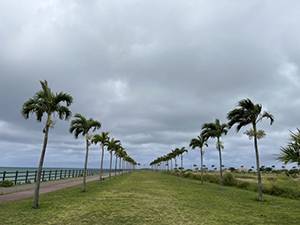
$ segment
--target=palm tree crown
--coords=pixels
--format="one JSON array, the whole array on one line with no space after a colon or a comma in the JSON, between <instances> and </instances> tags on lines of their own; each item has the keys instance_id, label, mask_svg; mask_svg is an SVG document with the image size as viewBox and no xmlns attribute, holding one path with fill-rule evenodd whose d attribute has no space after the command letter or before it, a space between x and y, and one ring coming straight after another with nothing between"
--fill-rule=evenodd
<instances>
[{"instance_id":1,"label":"palm tree crown","mask_svg":"<svg viewBox=\"0 0 300 225\"><path fill-rule=\"evenodd\" d=\"M107 147L108 151L113 152L117 149L120 144L120 140L117 140L113 138L111 138L108 142Z\"/></svg>"},{"instance_id":2,"label":"palm tree crown","mask_svg":"<svg viewBox=\"0 0 300 225\"><path fill-rule=\"evenodd\" d=\"M193 138L190 142L189 146L193 149L197 148L197 147L201 149L205 146L207 147L208 146L207 141L207 140L203 135L199 135L199 136L196 137L198 138Z\"/></svg>"},{"instance_id":3,"label":"palm tree crown","mask_svg":"<svg viewBox=\"0 0 300 225\"><path fill-rule=\"evenodd\" d=\"M91 119L87 119L83 116L82 115L77 113L78 114L75 114L74 118L71 122L70 129L70 133L74 133L75 138L79 138L78 137L81 133L83 136L88 134L88 133L92 128L92 131L94 131L101 128L101 123L97 121L90 118Z\"/></svg>"},{"instance_id":4,"label":"palm tree crown","mask_svg":"<svg viewBox=\"0 0 300 225\"><path fill-rule=\"evenodd\" d=\"M102 143L100 144L104 146L108 144L109 138L109 132L102 132L101 134L97 134L93 136L91 140L93 144Z\"/></svg>"},{"instance_id":5,"label":"palm tree crown","mask_svg":"<svg viewBox=\"0 0 300 225\"><path fill-rule=\"evenodd\" d=\"M262 112L262 105L258 104L254 104L250 99L244 99L239 102L237 107L228 113L227 117L229 121L228 124L230 128L235 124L237 124L237 128L236 126L237 131L238 131L243 127L249 124L255 124L262 120L264 118L270 119L270 124L272 125L274 121L274 119L273 115L267 112Z\"/></svg>"},{"instance_id":6,"label":"palm tree crown","mask_svg":"<svg viewBox=\"0 0 300 225\"><path fill-rule=\"evenodd\" d=\"M216 119L215 122L211 123L205 123L202 127L202 131L201 135L206 139L211 138L220 138L223 134L226 135L228 131L228 125L224 123L225 124L221 124L219 119Z\"/></svg>"},{"instance_id":7,"label":"palm tree crown","mask_svg":"<svg viewBox=\"0 0 300 225\"><path fill-rule=\"evenodd\" d=\"M277 158L286 164L289 163L297 163L299 167L300 165L300 131L298 128L296 133L291 132L291 140L289 144L285 147L282 147L280 156Z\"/></svg>"},{"instance_id":8,"label":"palm tree crown","mask_svg":"<svg viewBox=\"0 0 300 225\"><path fill-rule=\"evenodd\" d=\"M60 119L64 119L66 120L70 118L71 112L68 107L72 104L73 100L72 96L66 93L62 92L55 93L49 88L46 80L44 81L40 81L41 87L42 85L42 90L38 91L35 95L23 104L22 110L22 114L26 120L28 119L30 114L35 114L38 121L41 121L45 113L49 115L56 113ZM61 105L62 101L67 105ZM53 122L50 123L53 125Z\"/></svg>"}]
</instances>

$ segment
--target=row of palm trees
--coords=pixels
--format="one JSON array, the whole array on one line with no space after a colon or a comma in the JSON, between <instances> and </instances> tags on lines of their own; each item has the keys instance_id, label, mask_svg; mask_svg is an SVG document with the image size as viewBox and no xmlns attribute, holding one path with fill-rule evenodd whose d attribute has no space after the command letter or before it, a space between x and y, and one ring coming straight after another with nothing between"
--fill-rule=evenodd
<instances>
[{"instance_id":1,"label":"row of palm trees","mask_svg":"<svg viewBox=\"0 0 300 225\"><path fill-rule=\"evenodd\" d=\"M219 156L219 164L220 180L221 184L223 183L222 154L222 150L224 149L224 145L221 139L223 136L227 134L229 129L236 125L236 131L239 132L241 128L248 126L252 127L244 133L249 136L250 139L254 138L254 145L256 158L256 162L258 186L258 200L263 201L262 192L262 182L260 169L260 165L258 145L258 139L259 139L265 136L265 131L257 129L257 124L264 119L269 119L271 126L274 121L273 115L269 113L262 110L262 105L253 103L250 99L244 99L239 101L237 106L227 114L228 123L222 123L218 118L213 122L203 124L200 135L190 141L190 147L193 149L197 148L200 150L201 158L201 179L203 183L202 175L203 177L203 157L204 153L203 149L208 146L208 139L216 139L216 148L218 152ZM160 165L160 163L165 161L165 157L160 157L152 162L151 161L151 166L154 167Z\"/></svg>"},{"instance_id":2,"label":"row of palm trees","mask_svg":"<svg viewBox=\"0 0 300 225\"><path fill-rule=\"evenodd\" d=\"M153 169L157 168L161 166L163 162L165 162L168 170L171 169L172 171L173 167L173 160L174 158L175 167L176 169L178 165L177 162L177 157L180 157L181 163L181 167L179 168L183 168L183 154L188 150L184 147L181 148L176 148L167 154L161 157L159 157L151 162L150 165L152 168ZM169 162L170 160L170 164Z\"/></svg>"},{"instance_id":3,"label":"row of palm trees","mask_svg":"<svg viewBox=\"0 0 300 225\"><path fill-rule=\"evenodd\" d=\"M22 113L25 119L28 119L31 114L35 114L37 121L41 122L44 116L46 116L45 125L43 129L44 137L41 154L38 166L36 183L33 204L33 208L39 208L39 196L40 184L43 166L48 140L49 130L55 126L54 118L58 117L58 119L65 120L70 119L72 113L69 108L73 101L73 98L70 94L62 92L55 93L50 89L46 80L40 82L42 89L37 92L33 97L29 99L23 104ZM133 169L137 163L130 157L122 146L120 141L114 138L109 137L109 132L103 132L99 134L92 134L97 130L101 128L101 123L93 118L88 119L82 115L77 113L71 122L69 131L73 134L76 139L81 135L85 137L85 147L86 149L84 165L83 184L82 190L86 192L86 181L88 160L89 148L90 144L100 144L101 153L100 160L100 180L103 180L103 161L105 148L110 154L110 159L109 178L112 174L112 163L113 153L115 156L115 174L116 176L118 165L118 159L119 161L119 170L128 169Z\"/></svg>"}]
</instances>

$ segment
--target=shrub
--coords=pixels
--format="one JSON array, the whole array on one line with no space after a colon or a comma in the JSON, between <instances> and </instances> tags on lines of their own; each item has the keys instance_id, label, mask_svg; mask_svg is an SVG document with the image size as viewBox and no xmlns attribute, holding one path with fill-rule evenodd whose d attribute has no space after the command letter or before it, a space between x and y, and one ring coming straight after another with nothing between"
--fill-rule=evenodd
<instances>
[{"instance_id":1,"label":"shrub","mask_svg":"<svg viewBox=\"0 0 300 225\"><path fill-rule=\"evenodd\" d=\"M281 196L279 195L282 195L284 192L284 190L273 184L269 187L265 187L264 185L263 192L271 195Z\"/></svg>"},{"instance_id":2,"label":"shrub","mask_svg":"<svg viewBox=\"0 0 300 225\"><path fill-rule=\"evenodd\" d=\"M223 177L223 184L227 186L232 186L236 185L237 181L234 176L230 173L225 173Z\"/></svg>"},{"instance_id":3,"label":"shrub","mask_svg":"<svg viewBox=\"0 0 300 225\"><path fill-rule=\"evenodd\" d=\"M296 191L287 187L280 187L276 185L272 184L271 186L264 186L263 191L264 193L276 196L289 197L287 198L298 199L300 198L300 192L298 191Z\"/></svg>"},{"instance_id":4,"label":"shrub","mask_svg":"<svg viewBox=\"0 0 300 225\"><path fill-rule=\"evenodd\" d=\"M208 174L204 174L203 176L203 180L211 183L218 183L216 184L220 183L220 180L218 175Z\"/></svg>"},{"instance_id":5,"label":"shrub","mask_svg":"<svg viewBox=\"0 0 300 225\"><path fill-rule=\"evenodd\" d=\"M297 176L298 174L299 176L299 170L295 169L293 169L289 170L285 171L285 172L287 176L292 176L290 177L296 178Z\"/></svg>"},{"instance_id":6,"label":"shrub","mask_svg":"<svg viewBox=\"0 0 300 225\"><path fill-rule=\"evenodd\" d=\"M230 167L227 169L231 172L236 172L238 170L233 167Z\"/></svg>"},{"instance_id":7,"label":"shrub","mask_svg":"<svg viewBox=\"0 0 300 225\"><path fill-rule=\"evenodd\" d=\"M190 177L192 173L189 171L184 171L186 172L182 173L182 176L185 177Z\"/></svg>"},{"instance_id":8,"label":"shrub","mask_svg":"<svg viewBox=\"0 0 300 225\"><path fill-rule=\"evenodd\" d=\"M14 185L14 183L13 182L9 180L5 180L5 181L0 182L0 187L10 187Z\"/></svg>"},{"instance_id":9,"label":"shrub","mask_svg":"<svg viewBox=\"0 0 300 225\"><path fill-rule=\"evenodd\" d=\"M241 181L238 180L236 183L236 186L243 189L248 189L250 185L250 183L249 182Z\"/></svg>"}]
</instances>

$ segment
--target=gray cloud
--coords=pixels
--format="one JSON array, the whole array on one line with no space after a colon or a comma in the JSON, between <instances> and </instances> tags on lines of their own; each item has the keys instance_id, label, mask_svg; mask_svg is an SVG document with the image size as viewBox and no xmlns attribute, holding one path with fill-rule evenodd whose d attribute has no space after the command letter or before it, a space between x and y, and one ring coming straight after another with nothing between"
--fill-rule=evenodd
<instances>
[{"instance_id":1,"label":"gray cloud","mask_svg":"<svg viewBox=\"0 0 300 225\"><path fill-rule=\"evenodd\" d=\"M300 78L299 73L300 59L299 16L300 4L296 1L189 1L99 1L40 1L32 0L25 3L17 1L1 1L0 6L0 113L0 165L22 165L32 166L36 165L42 140L42 125L32 119L25 121L20 114L21 104L39 89L38 80L47 79L54 91L62 90L71 93L75 100L71 110L101 120L104 130L110 131L112 135L122 140L129 153L144 165L156 157L166 153L173 147L188 145L189 140L199 133L202 123L219 118L225 122L227 112L242 98L249 97L259 103L275 115L276 121L271 128L266 122L261 124L261 128L266 129L268 136L260 142L263 165L277 164L274 159L280 147L287 142L289 130L293 130L300 125L297 112L300 106L299 96ZM51 130L49 147L46 160L47 166L82 166L84 152L82 140L75 140L68 132L68 122L57 121L55 129ZM231 131L224 139L224 164L229 166L254 165L254 152L251 141L241 134ZM206 164L217 164L217 154L212 141L205 156ZM95 168L98 164L98 147L92 147L90 166ZM198 156L198 151L190 151L184 161L190 166L195 163Z\"/></svg>"}]
</instances>

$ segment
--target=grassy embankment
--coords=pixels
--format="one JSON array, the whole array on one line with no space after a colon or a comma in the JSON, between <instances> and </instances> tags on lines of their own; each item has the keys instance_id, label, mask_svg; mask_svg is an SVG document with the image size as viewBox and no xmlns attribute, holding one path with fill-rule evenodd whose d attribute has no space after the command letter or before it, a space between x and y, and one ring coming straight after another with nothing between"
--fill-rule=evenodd
<instances>
[{"instance_id":1,"label":"grassy embankment","mask_svg":"<svg viewBox=\"0 0 300 225\"><path fill-rule=\"evenodd\" d=\"M222 187L216 184L206 183L202 186L198 180L186 179L162 173L148 172L137 172L107 180L102 183L94 182L88 183L88 192L84 193L80 192L80 187L70 188L43 195L41 199L41 208L37 210L31 209L31 199L8 203L0 204L0 224L4 225L9 224L19 225L24 224L93 224L113 225L158 224L168 225L215 224L274 224L287 225L299 224L300 216L299 209L300 201L277 197L265 196L266 202L255 201L256 193L232 187Z\"/></svg>"}]
</instances>

